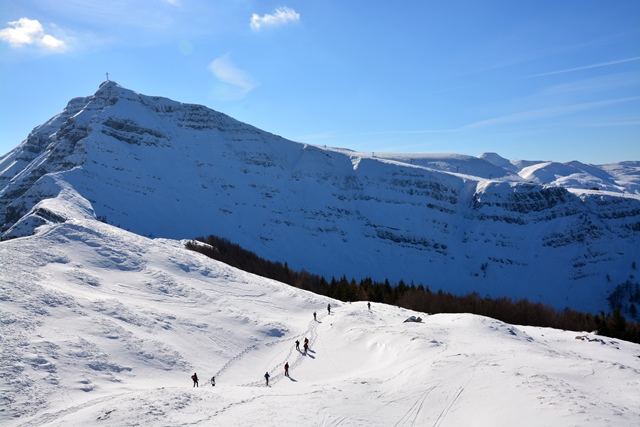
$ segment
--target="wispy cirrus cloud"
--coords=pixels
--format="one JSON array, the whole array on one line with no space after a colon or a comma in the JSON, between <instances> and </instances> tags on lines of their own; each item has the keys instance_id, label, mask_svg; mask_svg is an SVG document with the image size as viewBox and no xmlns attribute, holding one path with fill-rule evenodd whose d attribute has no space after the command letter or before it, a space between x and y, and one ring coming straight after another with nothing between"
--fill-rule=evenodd
<instances>
[{"instance_id":1,"label":"wispy cirrus cloud","mask_svg":"<svg viewBox=\"0 0 640 427\"><path fill-rule=\"evenodd\" d=\"M640 96L632 96L597 101L567 104L527 110L512 114L508 114L478 121L452 128L402 130L402 129L383 131L345 133L341 132L328 132L305 136L301 139L332 139L338 137L342 138L371 136L392 136L399 137L409 135L426 135L449 134L478 131L487 128L499 128L503 126L520 123L542 121L581 113L592 110L630 102L640 102ZM630 126L638 125L639 121L635 117L625 119L593 122L581 122L579 126L599 127Z\"/></svg>"},{"instance_id":2,"label":"wispy cirrus cloud","mask_svg":"<svg viewBox=\"0 0 640 427\"><path fill-rule=\"evenodd\" d=\"M247 72L239 68L231 61L230 54L228 53L215 59L209 64L208 68L219 81L225 85L219 92L218 96L227 100L234 100L241 99L248 95L254 88L258 86L258 82Z\"/></svg>"},{"instance_id":3,"label":"wispy cirrus cloud","mask_svg":"<svg viewBox=\"0 0 640 427\"><path fill-rule=\"evenodd\" d=\"M526 76L526 78L541 77L572 72L604 67L616 65L640 60L640 55L635 57L625 58L620 60L610 61L587 65L584 66L565 69L553 71Z\"/></svg>"},{"instance_id":4,"label":"wispy cirrus cloud","mask_svg":"<svg viewBox=\"0 0 640 427\"><path fill-rule=\"evenodd\" d=\"M540 120L563 116L589 110L623 103L640 101L640 96L635 96L599 101L579 103L574 104L550 107L536 109L479 121L464 126L459 130L466 130L480 128L490 126L521 122Z\"/></svg>"},{"instance_id":5,"label":"wispy cirrus cloud","mask_svg":"<svg viewBox=\"0 0 640 427\"><path fill-rule=\"evenodd\" d=\"M271 27L284 25L288 23L298 22L300 19L300 15L294 9L284 6L276 9L273 14L267 14L260 16L257 14L252 14L250 25L254 31L258 31L265 27Z\"/></svg>"},{"instance_id":6,"label":"wispy cirrus cloud","mask_svg":"<svg viewBox=\"0 0 640 427\"><path fill-rule=\"evenodd\" d=\"M60 52L67 49L67 45L64 41L46 33L42 25L39 21L23 17L16 21L8 22L9 27L0 30L0 40L7 42L12 48L21 48L30 45L35 45L48 51Z\"/></svg>"}]
</instances>

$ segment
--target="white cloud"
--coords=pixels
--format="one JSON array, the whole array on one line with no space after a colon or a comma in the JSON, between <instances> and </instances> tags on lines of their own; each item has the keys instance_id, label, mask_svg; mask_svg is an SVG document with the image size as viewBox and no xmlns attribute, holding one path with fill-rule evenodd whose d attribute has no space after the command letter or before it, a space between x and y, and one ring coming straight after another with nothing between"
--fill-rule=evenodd
<instances>
[{"instance_id":1,"label":"white cloud","mask_svg":"<svg viewBox=\"0 0 640 427\"><path fill-rule=\"evenodd\" d=\"M24 45L35 43L37 37L44 32L42 25L36 20L30 20L27 18L21 18L17 21L13 21L8 23L11 27L0 30L0 39L7 41L12 47L20 47Z\"/></svg>"},{"instance_id":2,"label":"white cloud","mask_svg":"<svg viewBox=\"0 0 640 427\"><path fill-rule=\"evenodd\" d=\"M253 30L258 31L263 27L267 27L283 25L290 22L298 22L301 16L294 10L285 6L277 8L273 14L266 14L262 16L255 14L252 15L250 25Z\"/></svg>"},{"instance_id":3,"label":"white cloud","mask_svg":"<svg viewBox=\"0 0 640 427\"><path fill-rule=\"evenodd\" d=\"M45 47L52 50L62 50L66 47L64 42L60 40L55 38L52 36L47 34L41 39L40 44Z\"/></svg>"},{"instance_id":4,"label":"white cloud","mask_svg":"<svg viewBox=\"0 0 640 427\"><path fill-rule=\"evenodd\" d=\"M252 76L246 72L238 68L232 63L229 52L227 54L215 59L209 64L208 68L220 82L227 84L221 96L226 99L231 100L244 98L249 92L259 85Z\"/></svg>"},{"instance_id":5,"label":"white cloud","mask_svg":"<svg viewBox=\"0 0 640 427\"><path fill-rule=\"evenodd\" d=\"M38 20L32 20L24 17L16 21L8 22L9 27L0 30L0 39L8 43L15 48L20 48L27 45L36 45L48 50L57 51L65 50L67 46L65 42L45 33L44 29Z\"/></svg>"}]
</instances>

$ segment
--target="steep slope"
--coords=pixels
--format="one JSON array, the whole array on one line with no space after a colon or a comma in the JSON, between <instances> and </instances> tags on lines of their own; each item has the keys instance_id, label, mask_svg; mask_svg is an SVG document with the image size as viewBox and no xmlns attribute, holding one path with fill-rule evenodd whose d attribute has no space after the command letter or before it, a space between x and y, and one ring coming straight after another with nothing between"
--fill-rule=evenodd
<instances>
[{"instance_id":1,"label":"steep slope","mask_svg":"<svg viewBox=\"0 0 640 427\"><path fill-rule=\"evenodd\" d=\"M143 236L181 239L216 233L264 257L329 278L343 276L418 283L455 292L479 291L482 295L522 297L589 311L607 310L606 297L614 287L636 274L633 266L640 258L640 195L633 181L635 166L600 168L566 165L558 169L572 173L549 184L541 175L547 164L506 164L496 155L486 159L453 154L433 155L367 154L291 142L206 108L139 94L106 81L92 97L73 99L62 113L33 131L21 145L0 159L0 218L4 239L31 234L40 225L71 220L78 214L96 218ZM81 206L73 212L43 207L41 201L67 197L70 192L80 194ZM600 191L585 189L592 187L588 170L598 175Z\"/></svg>"},{"instance_id":2,"label":"steep slope","mask_svg":"<svg viewBox=\"0 0 640 427\"><path fill-rule=\"evenodd\" d=\"M88 218L41 226L35 236L0 242L0 254L4 268L0 272L1 391L0 423L5 426L130 425L297 425L301 424L371 426L404 425L635 426L640 415L637 389L640 384L640 346L593 335L510 325L484 317L463 314L430 316L375 303L369 311L364 303L344 304L247 274L185 250L179 241L145 238ZM294 341L309 337L311 350L305 355L295 350ZM189 378L194 371L201 377L200 387L194 389ZM403 323L411 315L423 317L423 323ZM271 372L271 387L265 387L262 374ZM290 379L283 376L282 365L290 362ZM212 374L218 379L215 388L207 383ZM332 303L331 315L324 308Z\"/></svg>"}]
</instances>

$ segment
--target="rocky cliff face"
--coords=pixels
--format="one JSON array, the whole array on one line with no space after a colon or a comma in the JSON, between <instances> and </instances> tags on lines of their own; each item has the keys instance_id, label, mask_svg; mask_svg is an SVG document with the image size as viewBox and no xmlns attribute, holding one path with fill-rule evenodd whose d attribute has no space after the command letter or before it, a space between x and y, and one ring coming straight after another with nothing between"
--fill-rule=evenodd
<instances>
[{"instance_id":1,"label":"rocky cliff face","mask_svg":"<svg viewBox=\"0 0 640 427\"><path fill-rule=\"evenodd\" d=\"M162 98L141 95L106 81L93 96L73 99L62 113L35 129L22 144L0 159L0 222L4 239L33 233L38 226L69 220L79 215L100 220L148 237L187 238L210 234L226 237L263 257L330 278L339 276L410 281L456 292L478 291L482 295L525 297L553 304L591 310L605 309L607 293L636 273L634 266L640 257L640 166L639 162L602 166L540 162L511 162L494 154L477 157L457 155L385 155L314 146L289 141L199 105L189 105Z\"/></svg>"}]
</instances>

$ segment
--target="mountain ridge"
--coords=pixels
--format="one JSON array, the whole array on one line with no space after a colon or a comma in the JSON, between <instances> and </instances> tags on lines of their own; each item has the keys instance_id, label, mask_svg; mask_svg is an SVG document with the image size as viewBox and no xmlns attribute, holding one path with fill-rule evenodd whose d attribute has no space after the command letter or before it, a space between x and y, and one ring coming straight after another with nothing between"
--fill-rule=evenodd
<instances>
[{"instance_id":1,"label":"mountain ridge","mask_svg":"<svg viewBox=\"0 0 640 427\"><path fill-rule=\"evenodd\" d=\"M229 239L267 259L289 263L293 268L327 276L340 276L420 283L458 293L476 291L484 295L523 298L593 312L607 309L606 296L620 283L635 275L634 263L640 256L640 161L601 166L529 161L509 161L492 152L484 155L363 153L290 141L202 106L138 94L111 81L103 83L93 96L72 99L62 113L32 131L24 142L0 159L0 222L4 239L32 234L39 226L84 214L145 236L180 239L215 234ZM80 206L70 214L53 201L63 196Z\"/></svg>"}]
</instances>

